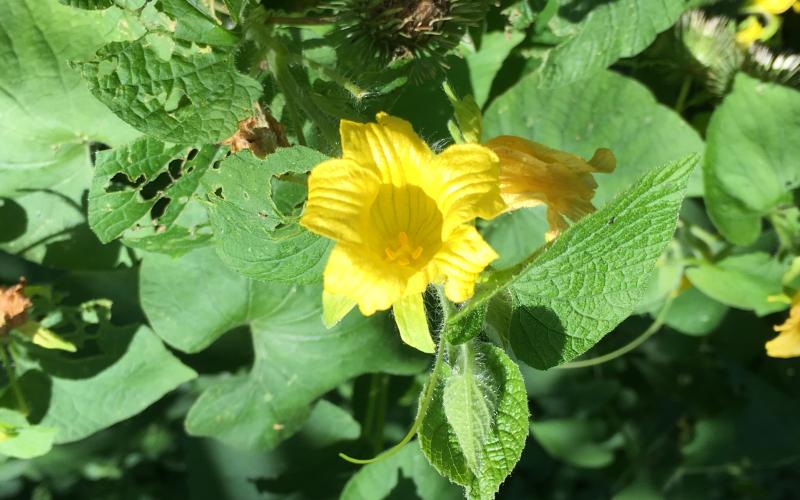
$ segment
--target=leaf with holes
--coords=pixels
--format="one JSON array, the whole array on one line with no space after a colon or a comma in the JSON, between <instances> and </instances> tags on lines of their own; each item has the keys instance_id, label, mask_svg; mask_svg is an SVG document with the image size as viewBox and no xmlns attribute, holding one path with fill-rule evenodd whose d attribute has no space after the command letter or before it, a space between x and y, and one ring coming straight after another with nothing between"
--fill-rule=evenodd
<instances>
[{"instance_id":1,"label":"leaf with holes","mask_svg":"<svg viewBox=\"0 0 800 500\"><path fill-rule=\"evenodd\" d=\"M309 283L320 281L323 267L332 242L307 231L297 224L306 194L304 174L327 157L319 152L300 146L278 150L261 161L247 150L228 158L204 180L211 204L209 210L211 222L216 234L218 252L226 264L245 276L266 281Z\"/></svg>"},{"instance_id":2,"label":"leaf with holes","mask_svg":"<svg viewBox=\"0 0 800 500\"><path fill-rule=\"evenodd\" d=\"M261 93L261 84L235 70L231 53L222 49L191 44L177 40L168 45L168 51L148 35L133 42L110 44L99 50L94 58L77 64L92 93L122 119L148 135L161 140L181 144L207 144L219 142L235 133L239 121L253 114L253 106Z\"/></svg>"},{"instance_id":3,"label":"leaf with holes","mask_svg":"<svg viewBox=\"0 0 800 500\"><path fill-rule=\"evenodd\" d=\"M455 354L442 369L442 378L435 390L432 402L420 424L419 439L423 452L430 462L442 475L465 488L469 499L491 499L519 460L527 438L529 413L524 383L518 367L501 349L490 344L472 341L450 350Z\"/></svg>"},{"instance_id":4,"label":"leaf with holes","mask_svg":"<svg viewBox=\"0 0 800 500\"><path fill-rule=\"evenodd\" d=\"M218 146L203 146L199 150L189 146L171 146L152 138L144 137L126 146L98 153L96 167L89 193L88 221L91 227L101 241L107 242L124 235L135 246L157 251L162 249L171 254L178 254L197 245L202 245L211 237L204 210L192 212L190 205L199 203L193 198L202 178L212 164L220 158L222 151ZM182 240L182 246L170 241L174 238ZM179 222L194 223L183 227Z\"/></svg>"}]
</instances>

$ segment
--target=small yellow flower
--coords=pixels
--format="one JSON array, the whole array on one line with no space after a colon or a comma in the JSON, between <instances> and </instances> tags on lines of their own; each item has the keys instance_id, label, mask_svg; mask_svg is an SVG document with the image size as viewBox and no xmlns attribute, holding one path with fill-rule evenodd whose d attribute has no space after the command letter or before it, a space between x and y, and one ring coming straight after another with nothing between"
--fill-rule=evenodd
<instances>
[{"instance_id":1,"label":"small yellow flower","mask_svg":"<svg viewBox=\"0 0 800 500\"><path fill-rule=\"evenodd\" d=\"M779 358L788 358L800 356L800 291L793 298L789 316L783 324L774 327L774 330L780 334L766 343L767 356Z\"/></svg>"},{"instance_id":2,"label":"small yellow flower","mask_svg":"<svg viewBox=\"0 0 800 500\"><path fill-rule=\"evenodd\" d=\"M335 323L356 304L365 316L393 307L401 336L406 343L428 353L435 349L426 324L422 295L429 283L444 283L446 296L456 303L471 298L479 273L498 256L472 225L475 217L492 218L504 210L499 188L499 166L497 157L490 149L474 144L452 145L436 156L416 134L408 122L379 112L376 123L365 124L342 120L340 126L343 157L326 161L314 167L309 178L308 201L300 223L311 231L336 241L324 272L323 316L327 324Z\"/></svg>"},{"instance_id":3,"label":"small yellow flower","mask_svg":"<svg viewBox=\"0 0 800 500\"><path fill-rule=\"evenodd\" d=\"M588 162L575 155L553 149L538 143L514 136L500 136L486 142L486 146L495 152L500 159L501 169L500 178L501 194L509 210L545 204L547 206L548 240L552 239L568 227L566 218L575 221L595 210L591 201L598 186L591 173L609 173L615 169L616 161L612 152L604 148L598 149Z\"/></svg>"}]
</instances>

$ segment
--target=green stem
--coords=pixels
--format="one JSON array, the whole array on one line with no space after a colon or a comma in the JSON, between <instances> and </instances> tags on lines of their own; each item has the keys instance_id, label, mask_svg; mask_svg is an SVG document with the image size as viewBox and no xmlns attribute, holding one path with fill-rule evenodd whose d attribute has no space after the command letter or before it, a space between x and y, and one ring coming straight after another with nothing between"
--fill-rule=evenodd
<instances>
[{"instance_id":1,"label":"green stem","mask_svg":"<svg viewBox=\"0 0 800 500\"><path fill-rule=\"evenodd\" d=\"M343 453L338 454L342 459L355 464L363 465L373 463L390 457L398 452L413 439L432 401L435 391L442 362L444 346L445 342L440 341L437 351L434 365L418 409L417 415L409 431L399 443L370 459L359 459L351 457Z\"/></svg>"},{"instance_id":2,"label":"green stem","mask_svg":"<svg viewBox=\"0 0 800 500\"><path fill-rule=\"evenodd\" d=\"M692 76L688 74L684 77L674 108L678 114L682 114L685 108L688 95L691 88L692 80Z\"/></svg>"},{"instance_id":3,"label":"green stem","mask_svg":"<svg viewBox=\"0 0 800 500\"><path fill-rule=\"evenodd\" d=\"M576 361L562 365L556 368L563 369L570 369L583 368L598 365L615 359L635 349L660 330L664 323L674 299L673 293L669 297L665 302L654 321L644 332L631 342L622 347L604 355L586 360Z\"/></svg>"},{"instance_id":4,"label":"green stem","mask_svg":"<svg viewBox=\"0 0 800 500\"><path fill-rule=\"evenodd\" d=\"M16 372L12 366L7 348L5 345L0 345L0 359L5 367L9 382L9 383L16 398L20 413L26 416L29 414L29 409L19 386Z\"/></svg>"}]
</instances>

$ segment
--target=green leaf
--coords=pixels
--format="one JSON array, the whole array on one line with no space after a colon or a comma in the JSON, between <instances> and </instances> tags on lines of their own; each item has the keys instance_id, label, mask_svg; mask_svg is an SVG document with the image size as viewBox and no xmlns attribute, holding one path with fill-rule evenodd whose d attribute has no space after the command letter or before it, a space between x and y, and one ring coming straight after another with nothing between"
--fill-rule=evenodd
<instances>
[{"instance_id":1,"label":"green leaf","mask_svg":"<svg viewBox=\"0 0 800 500\"><path fill-rule=\"evenodd\" d=\"M792 205L791 191L800 185L800 141L787 138L800 137L800 92L782 85L764 83L740 73L735 80L733 90L713 113L707 132L708 152L703 168L706 184L709 188L706 201L712 221L726 239L738 245L746 245L754 242L760 233L762 217L771 213L782 204Z\"/></svg>"},{"instance_id":2,"label":"green leaf","mask_svg":"<svg viewBox=\"0 0 800 500\"><path fill-rule=\"evenodd\" d=\"M255 362L249 373L222 377L210 384L190 410L186 422L187 431L193 435L214 437L239 448L263 450L274 446L300 429L307 418L313 401L349 378L365 373L382 371L399 374L415 373L423 367L425 358L403 347L387 314L365 318L353 312L334 328L328 330L322 325L321 286L305 287L262 283L248 280L227 269L210 249L199 249L174 260L159 254L147 255L144 260L141 279L142 304L154 330L169 343L180 349L192 352L202 349L230 329L248 324L252 331Z\"/></svg>"},{"instance_id":3,"label":"green leaf","mask_svg":"<svg viewBox=\"0 0 800 500\"><path fill-rule=\"evenodd\" d=\"M388 497L397 486L398 474L415 482L417 496L423 500L459 500L464 497L459 490L449 483L432 468L420 450L418 441L413 441L405 446L402 450L388 458L361 467L345 485L339 500L381 500Z\"/></svg>"},{"instance_id":4,"label":"green leaf","mask_svg":"<svg viewBox=\"0 0 800 500\"><path fill-rule=\"evenodd\" d=\"M237 37L214 22L202 11L198 8L189 4L186 0L160 0L159 4L163 11L176 21L174 34L175 38L192 42L222 47L234 46L239 42Z\"/></svg>"},{"instance_id":5,"label":"green leaf","mask_svg":"<svg viewBox=\"0 0 800 500\"><path fill-rule=\"evenodd\" d=\"M56 432L56 428L29 424L23 415L15 411L0 407L0 455L22 459L29 459L46 454L51 450Z\"/></svg>"},{"instance_id":6,"label":"green leaf","mask_svg":"<svg viewBox=\"0 0 800 500\"><path fill-rule=\"evenodd\" d=\"M552 419L531 424L531 430L533 435L546 451L551 455L577 467L590 468L599 468L604 467L612 463L614 459L614 450L623 444L619 434L608 439L604 438L605 432L602 421L583 418L571 418L569 419Z\"/></svg>"},{"instance_id":7,"label":"green leaf","mask_svg":"<svg viewBox=\"0 0 800 500\"><path fill-rule=\"evenodd\" d=\"M570 0L558 0L559 7L547 25L549 38L555 42L549 44L543 43L527 50L525 55L533 60L537 66L532 75L538 87L556 87L587 78L608 67L620 58L636 55L653 42L657 34L672 26L688 5L686 0L618 0L611 2L577 2Z\"/></svg>"},{"instance_id":8,"label":"green leaf","mask_svg":"<svg viewBox=\"0 0 800 500\"><path fill-rule=\"evenodd\" d=\"M106 13L82 11L60 5L56 0L5 0L0 5L0 55L5 69L0 75L0 161L0 196L18 196L36 190L55 187L77 177L84 179L89 175L89 142L94 141L114 146L132 140L137 133L110 112L88 92L76 71L68 67L67 61L72 58L88 56L98 47L115 37L116 21Z\"/></svg>"},{"instance_id":9,"label":"green leaf","mask_svg":"<svg viewBox=\"0 0 800 500\"><path fill-rule=\"evenodd\" d=\"M593 176L599 185L594 200L595 206L600 207L628 188L645 172L691 153L703 153L704 145L699 135L672 110L659 104L647 88L636 81L611 71L604 71L589 79L554 89L537 89L535 78L525 76L512 88L493 102L484 116L484 138L490 138L505 134L519 136L590 159L598 147L611 148L618 161L614 173ZM702 194L700 171L692 180L688 192L690 196ZM620 1L603 5L618 5Z\"/></svg>"},{"instance_id":10,"label":"green leaf","mask_svg":"<svg viewBox=\"0 0 800 500\"><path fill-rule=\"evenodd\" d=\"M181 144L206 144L219 142L235 133L239 121L253 114L253 105L261 94L261 87L258 82L237 72L234 66L232 54L220 49L195 45L177 41L171 54L159 53L146 36L133 42L109 44L99 50L94 58L77 64L92 93L122 119L148 135L161 140Z\"/></svg>"},{"instance_id":11,"label":"green leaf","mask_svg":"<svg viewBox=\"0 0 800 500\"><path fill-rule=\"evenodd\" d=\"M765 252L758 252L749 254L730 256L716 263L702 262L696 267L687 269L686 275L693 285L705 294L717 301L732 307L754 311L759 316L786 309L787 305L780 301L770 301L768 297L783 294L782 281L783 276L788 269L788 264L780 262Z\"/></svg>"},{"instance_id":12,"label":"green leaf","mask_svg":"<svg viewBox=\"0 0 800 500\"><path fill-rule=\"evenodd\" d=\"M482 36L479 50L466 53L465 58L468 67L474 98L480 108L488 101L493 80L506 58L516 45L523 40L524 34L520 32L495 31L486 33Z\"/></svg>"},{"instance_id":13,"label":"green leaf","mask_svg":"<svg viewBox=\"0 0 800 500\"><path fill-rule=\"evenodd\" d=\"M33 412L44 414L39 424L57 429L56 444L76 441L139 413L173 389L196 376L195 372L184 365L168 351L154 333L147 326L119 328L103 325L98 339L102 352L98 354L86 353L87 347L80 348L75 355L40 348L31 344L14 344L25 373L21 379L23 393L32 400Z\"/></svg>"},{"instance_id":14,"label":"green leaf","mask_svg":"<svg viewBox=\"0 0 800 500\"><path fill-rule=\"evenodd\" d=\"M728 307L704 294L698 288L692 287L680 293L672 303L665 319L665 324L670 327L685 334L695 336L701 336L709 334L719 326L728 311Z\"/></svg>"},{"instance_id":15,"label":"green leaf","mask_svg":"<svg viewBox=\"0 0 800 500\"><path fill-rule=\"evenodd\" d=\"M455 348L459 352L443 368L442 376L430 406L420 424L419 439L422 450L430 463L443 475L452 481L465 487L468 498L491 499L519 460L528 432L528 407L524 383L518 367L501 349L486 343L471 342Z\"/></svg>"},{"instance_id":16,"label":"green leaf","mask_svg":"<svg viewBox=\"0 0 800 500\"><path fill-rule=\"evenodd\" d=\"M511 330L511 345L516 355L527 364L539 369L548 368L570 360L585 352L630 314L645 292L655 263L672 237L688 178L697 160L694 156L651 171L633 187L601 210L586 217L557 238L545 252L514 279L510 288L515 308Z\"/></svg>"},{"instance_id":17,"label":"green leaf","mask_svg":"<svg viewBox=\"0 0 800 500\"><path fill-rule=\"evenodd\" d=\"M157 249L162 245L142 243L143 239L164 239L161 235L166 231L173 229L188 240L195 239L197 244L202 244L210 237L208 228L193 226L186 228L173 225L190 202L204 175L211 165L221 157L221 149L216 146L204 146L198 150L189 146L169 146L153 138L143 137L126 146L98 153L96 167L88 197L88 218L90 226L102 242L108 242L125 234L127 238L140 242L140 246ZM189 245L184 241L182 248Z\"/></svg>"},{"instance_id":18,"label":"green leaf","mask_svg":"<svg viewBox=\"0 0 800 500\"><path fill-rule=\"evenodd\" d=\"M286 294L290 296L292 287L250 280L228 269L216 254L213 248L201 248L176 259L160 254L146 254L141 266L139 287L142 307L154 331L171 346L185 352L197 352L204 349L226 332L255 318L275 313L278 309L287 305Z\"/></svg>"},{"instance_id":19,"label":"green leaf","mask_svg":"<svg viewBox=\"0 0 800 500\"><path fill-rule=\"evenodd\" d=\"M212 226L217 237L217 251L227 265L247 277L268 281L299 283L311 283L321 281L322 270L332 242L309 232L296 223L305 195L305 179L291 174L303 174L328 157L316 151L300 146L279 150L262 160L256 158L248 151L229 157L205 181L211 204L209 210ZM283 174L288 174L286 182L273 179Z\"/></svg>"}]
</instances>

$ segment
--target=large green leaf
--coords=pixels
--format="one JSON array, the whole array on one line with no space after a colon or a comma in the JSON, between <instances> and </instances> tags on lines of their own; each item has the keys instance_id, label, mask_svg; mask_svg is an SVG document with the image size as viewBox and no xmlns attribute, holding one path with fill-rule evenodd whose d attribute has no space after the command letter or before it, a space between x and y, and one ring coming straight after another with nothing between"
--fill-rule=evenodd
<instances>
[{"instance_id":1,"label":"large green leaf","mask_svg":"<svg viewBox=\"0 0 800 500\"><path fill-rule=\"evenodd\" d=\"M273 447L299 429L307 419L312 401L349 378L368 372L413 373L423 368L426 359L403 346L387 315L381 314L366 319L354 312L335 328L328 330L322 325L321 288L250 281L227 269L211 249L199 249L177 259L155 254L146 256L142 270L141 285L142 305L156 332L175 347L189 351L202 349L225 332L237 326L250 325L256 361L249 373L222 377L207 388L189 412L185 426L190 434L214 437L239 448L264 449Z\"/></svg>"},{"instance_id":2,"label":"large green leaf","mask_svg":"<svg viewBox=\"0 0 800 500\"><path fill-rule=\"evenodd\" d=\"M617 159L617 169L611 174L594 175L599 186L594 201L598 208L632 185L635 180L649 170L691 153L703 153L704 145L698 134L673 111L657 103L650 91L637 81L610 71L595 74L592 78L555 89L537 89L533 77L526 77L492 103L484 117L484 139L505 134L519 136L590 159L596 149L602 147L610 148ZM700 171L690 184L688 195L702 195Z\"/></svg>"},{"instance_id":3,"label":"large green leaf","mask_svg":"<svg viewBox=\"0 0 800 500\"><path fill-rule=\"evenodd\" d=\"M776 296L783 293L782 278L788 269L788 265L779 261L766 253L758 252L754 253L730 256L717 262L701 262L698 266L687 269L686 274L692 284L705 294L726 305L743 309L752 310L759 316L785 309L787 305L783 302L770 300L770 296Z\"/></svg>"},{"instance_id":4,"label":"large green leaf","mask_svg":"<svg viewBox=\"0 0 800 500\"><path fill-rule=\"evenodd\" d=\"M550 45L539 45L527 51L526 55L534 60L532 64L537 66L533 73L538 87L555 87L586 78L606 68L620 58L633 56L647 47L655 38L657 34L673 25L680 15L689 6L687 0L621 0L596 2L590 1L558 0L558 9L547 25Z\"/></svg>"},{"instance_id":5,"label":"large green leaf","mask_svg":"<svg viewBox=\"0 0 800 500\"><path fill-rule=\"evenodd\" d=\"M33 414L41 414L39 424L57 429L56 443L64 443L79 440L113 424L137 414L179 385L195 377L196 373L178 361L147 326L119 328L101 325L98 341L101 353L93 353L90 344L86 344L73 354L43 349L32 344L16 345L24 374L21 379L23 393L32 400Z\"/></svg>"},{"instance_id":6,"label":"large green leaf","mask_svg":"<svg viewBox=\"0 0 800 500\"><path fill-rule=\"evenodd\" d=\"M289 298L293 297L291 286L249 280L226 267L212 248L201 248L177 259L161 254L149 254L145 256L140 272L140 296L142 307L153 329L169 345L186 352L196 352L205 348L227 331L262 316L267 316L290 304Z\"/></svg>"},{"instance_id":7,"label":"large green leaf","mask_svg":"<svg viewBox=\"0 0 800 500\"><path fill-rule=\"evenodd\" d=\"M419 439L422 450L429 461L442 475L465 488L468 498L491 499L519 460L528 432L528 420L529 414L524 383L518 367L501 349L489 344L471 341L454 349L455 355L442 369L443 379L439 381L431 403L420 425Z\"/></svg>"},{"instance_id":8,"label":"large green leaf","mask_svg":"<svg viewBox=\"0 0 800 500\"><path fill-rule=\"evenodd\" d=\"M198 150L188 146L170 146L153 138L143 137L130 144L110 151L98 153L96 169L89 193L88 219L90 225L101 241L108 242L125 234L127 238L142 245L142 239L153 240L163 233L173 234L179 229L186 233L186 239L179 249L184 250L192 241L199 245L210 238L210 230L207 223L184 227L179 225L173 226L189 203L195 201L192 197L200 184L201 179L212 164L220 158L222 150L216 146L204 146ZM168 253L177 253L173 247L168 247Z\"/></svg>"},{"instance_id":9,"label":"large green leaf","mask_svg":"<svg viewBox=\"0 0 800 500\"><path fill-rule=\"evenodd\" d=\"M95 57L78 64L93 94L121 118L146 134L164 141L182 144L197 144L216 143L230 136L236 131L239 121L253 114L253 105L262 92L259 82L239 73L234 66L232 54L221 49L205 47L166 39L166 48L155 35L148 35L133 42L109 44L98 51Z\"/></svg>"},{"instance_id":10,"label":"large green leaf","mask_svg":"<svg viewBox=\"0 0 800 500\"><path fill-rule=\"evenodd\" d=\"M397 486L399 474L410 479L415 483L417 496L423 500L459 500L464 497L459 490L444 479L434 470L426 460L420 449L418 442L414 441L393 456L364 466L346 483L339 500L381 500L388 497Z\"/></svg>"},{"instance_id":11,"label":"large green leaf","mask_svg":"<svg viewBox=\"0 0 800 500\"><path fill-rule=\"evenodd\" d=\"M37 425L30 425L23 415L15 411L0 407L0 455L23 459L28 459L46 454L51 450L56 430L55 428Z\"/></svg>"},{"instance_id":12,"label":"large green leaf","mask_svg":"<svg viewBox=\"0 0 800 500\"><path fill-rule=\"evenodd\" d=\"M211 221L217 238L218 252L227 265L246 276L260 280L296 283L311 283L321 281L322 269L332 242L307 231L297 224L305 193L305 178L300 176L325 159L324 155L311 149L298 146L281 149L260 161L247 150L228 158L204 180L209 192ZM286 182L275 178L288 173Z\"/></svg>"},{"instance_id":13,"label":"large green leaf","mask_svg":"<svg viewBox=\"0 0 800 500\"><path fill-rule=\"evenodd\" d=\"M19 189L30 190L48 188L64 182L66 178L81 176L84 180L90 175L88 151L92 140L114 146L134 138L136 132L112 114L88 92L78 73L68 66L68 59L87 56L103 44L119 36L115 18L104 13L79 11L61 5L55 0L5 0L0 5L0 57L5 67L0 76L0 196L20 195Z\"/></svg>"},{"instance_id":14,"label":"large green leaf","mask_svg":"<svg viewBox=\"0 0 800 500\"><path fill-rule=\"evenodd\" d=\"M781 85L764 83L740 73L735 81L733 90L713 114L707 131L708 151L704 167L705 183L709 187L706 200L711 218L724 237L735 244L746 245L755 241L761 231L761 217L769 214L782 204L792 204L791 191L800 185L800 92Z\"/></svg>"}]
</instances>

